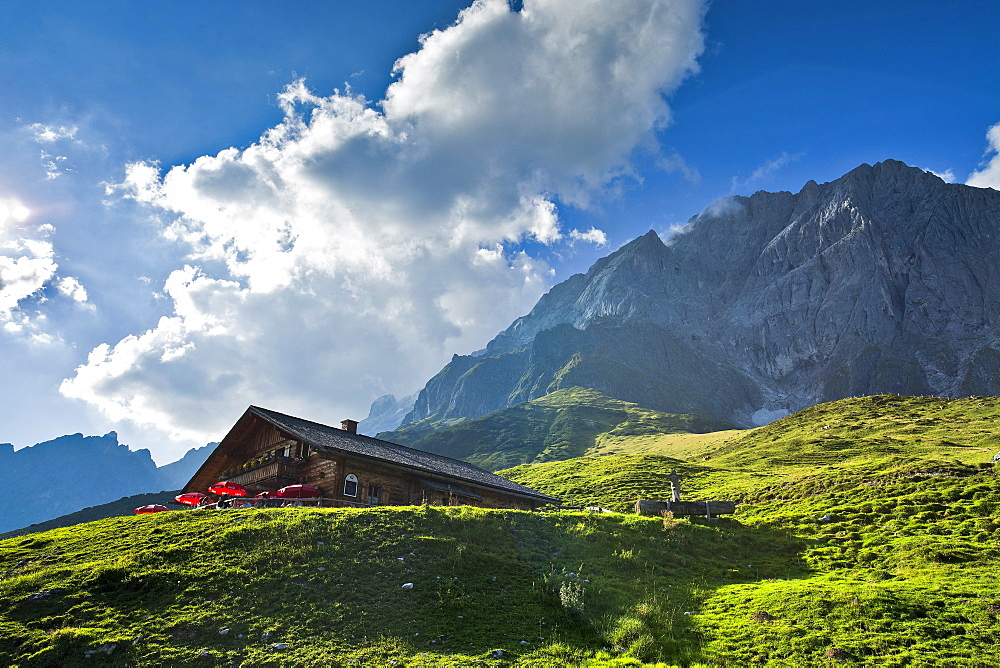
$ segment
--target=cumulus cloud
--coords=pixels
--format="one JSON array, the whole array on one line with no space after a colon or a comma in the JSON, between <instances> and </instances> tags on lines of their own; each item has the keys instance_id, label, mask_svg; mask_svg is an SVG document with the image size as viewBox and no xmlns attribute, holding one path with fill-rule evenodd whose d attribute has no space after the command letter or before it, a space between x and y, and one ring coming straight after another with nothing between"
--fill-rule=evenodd
<instances>
[{"instance_id":1,"label":"cumulus cloud","mask_svg":"<svg viewBox=\"0 0 1000 668\"><path fill-rule=\"evenodd\" d=\"M77 302L83 303L88 301L88 295L86 290L79 280L73 277L68 276L60 279L56 284L59 291L66 296Z\"/></svg>"},{"instance_id":2,"label":"cumulus cloud","mask_svg":"<svg viewBox=\"0 0 1000 668\"><path fill-rule=\"evenodd\" d=\"M48 324L46 315L38 310L25 310L25 305L31 301L42 303L47 300L46 291L51 286L59 293L78 303L87 302L86 290L79 280L70 276L59 276L55 249L51 239L56 230L49 224L28 224L32 212L16 198L0 198L0 329L8 334L23 336L36 343L52 343L59 337L46 330Z\"/></svg>"},{"instance_id":3,"label":"cumulus cloud","mask_svg":"<svg viewBox=\"0 0 1000 668\"><path fill-rule=\"evenodd\" d=\"M78 302L85 302L87 298L85 289L75 277L57 277L58 266L55 260L55 250L50 238L55 230L51 225L21 226L31 217L31 211L17 199L0 199L0 324L5 332L13 334L27 333L31 339L41 342L49 342L55 339L39 327L46 321L44 314L28 314L23 309L24 303L32 297L44 302L46 286L54 285L59 292Z\"/></svg>"},{"instance_id":4,"label":"cumulus cloud","mask_svg":"<svg viewBox=\"0 0 1000 668\"><path fill-rule=\"evenodd\" d=\"M11 320L20 302L37 293L55 276L57 266L54 260L54 251L51 243L45 240L18 238L0 243L0 321Z\"/></svg>"},{"instance_id":5,"label":"cumulus cloud","mask_svg":"<svg viewBox=\"0 0 1000 668\"><path fill-rule=\"evenodd\" d=\"M451 27L422 36L420 49L395 63L395 80L378 105L347 90L319 96L300 80L288 85L278 99L285 118L247 149L233 148L164 170L156 163L129 164L123 181L108 190L145 204L165 222L164 234L190 249L189 266L173 271L163 290L174 310L148 331L97 348L61 389L65 395L90 401L114 420L128 419L192 441L215 438L249 402L334 420L333 409L361 415L370 400L385 392L410 392L454 352L473 349L526 311L551 282L552 269L523 248L577 241L607 243L602 230L563 231L559 206L585 207L611 183L629 174L631 155L671 119L664 96L694 70L702 45L703 4L694 0L611 3L594 0L526 0L516 12L503 0L477 0Z\"/></svg>"},{"instance_id":6,"label":"cumulus cloud","mask_svg":"<svg viewBox=\"0 0 1000 668\"><path fill-rule=\"evenodd\" d=\"M16 199L0 199L0 323L4 323L6 331L19 331L17 308L22 301L40 292L46 283L54 277L57 268L52 244L43 237L48 229L41 230L43 238L24 238L17 227L30 217L30 210Z\"/></svg>"},{"instance_id":7,"label":"cumulus cloud","mask_svg":"<svg viewBox=\"0 0 1000 668\"><path fill-rule=\"evenodd\" d=\"M569 236L573 241L582 241L592 243L598 246L603 246L607 245L607 237L605 232L592 226L588 231L584 232L574 229L570 231Z\"/></svg>"},{"instance_id":8,"label":"cumulus cloud","mask_svg":"<svg viewBox=\"0 0 1000 668\"><path fill-rule=\"evenodd\" d=\"M979 187L988 187L1000 190L1000 122L988 128L987 135L988 148L982 168L972 173L966 181L967 185Z\"/></svg>"}]
</instances>

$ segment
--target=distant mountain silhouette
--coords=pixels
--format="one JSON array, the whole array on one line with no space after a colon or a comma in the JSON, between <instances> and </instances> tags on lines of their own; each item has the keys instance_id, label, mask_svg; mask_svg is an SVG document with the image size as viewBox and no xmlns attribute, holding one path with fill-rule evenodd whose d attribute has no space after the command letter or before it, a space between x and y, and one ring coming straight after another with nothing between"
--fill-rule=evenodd
<instances>
[{"instance_id":1,"label":"distant mountain silhouette","mask_svg":"<svg viewBox=\"0 0 1000 668\"><path fill-rule=\"evenodd\" d=\"M131 450L126 445L119 443L115 431L102 436L67 435L15 451L11 444L0 444L0 468L4 473L0 491L0 532L6 532L132 495L180 488L208 456L215 444L193 449L177 462L157 468L147 449Z\"/></svg>"},{"instance_id":2,"label":"distant mountain silhouette","mask_svg":"<svg viewBox=\"0 0 1000 668\"><path fill-rule=\"evenodd\" d=\"M87 507L55 518L32 524L0 534L0 539L7 538L81 524L111 517L132 516L136 508L151 504L170 504L174 502L174 497L179 494L179 490L173 490L140 494L124 497L110 502ZM181 509L178 503L173 508Z\"/></svg>"}]
</instances>

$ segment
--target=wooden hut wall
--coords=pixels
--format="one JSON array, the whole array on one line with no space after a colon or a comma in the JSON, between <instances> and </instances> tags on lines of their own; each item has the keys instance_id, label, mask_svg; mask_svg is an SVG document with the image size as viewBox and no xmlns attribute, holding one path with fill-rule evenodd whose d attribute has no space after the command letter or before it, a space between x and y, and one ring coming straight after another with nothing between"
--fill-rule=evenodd
<instances>
[{"instance_id":1,"label":"wooden hut wall","mask_svg":"<svg viewBox=\"0 0 1000 668\"><path fill-rule=\"evenodd\" d=\"M326 498L333 498L344 502L369 505L371 486L379 487L379 505L418 505L425 502L435 505L472 505L484 507L530 509L538 506L530 501L501 491L475 487L463 481L454 481L454 485L473 492L483 498L474 499L421 485L418 478L419 474L379 462L329 453L321 452L308 457L303 468L304 481L320 489ZM356 497L346 496L344 486L347 476L352 474L358 478L358 492Z\"/></svg>"}]
</instances>

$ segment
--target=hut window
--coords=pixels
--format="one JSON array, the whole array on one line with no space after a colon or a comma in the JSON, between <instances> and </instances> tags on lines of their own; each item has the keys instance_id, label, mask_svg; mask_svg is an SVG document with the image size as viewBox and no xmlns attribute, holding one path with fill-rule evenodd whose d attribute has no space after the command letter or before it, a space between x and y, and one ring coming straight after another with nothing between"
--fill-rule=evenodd
<instances>
[{"instance_id":1,"label":"hut window","mask_svg":"<svg viewBox=\"0 0 1000 668\"><path fill-rule=\"evenodd\" d=\"M370 505L379 505L380 501L380 487L375 485L369 485L368 492L368 501Z\"/></svg>"},{"instance_id":2,"label":"hut window","mask_svg":"<svg viewBox=\"0 0 1000 668\"><path fill-rule=\"evenodd\" d=\"M344 486L344 496L357 497L358 493L358 478L353 474L346 475Z\"/></svg>"}]
</instances>

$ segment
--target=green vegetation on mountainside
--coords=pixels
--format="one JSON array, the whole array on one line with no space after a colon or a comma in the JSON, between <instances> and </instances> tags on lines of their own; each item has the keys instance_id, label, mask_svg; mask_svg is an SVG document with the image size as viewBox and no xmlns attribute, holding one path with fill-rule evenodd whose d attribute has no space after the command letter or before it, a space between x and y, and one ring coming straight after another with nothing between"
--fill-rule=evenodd
<instances>
[{"instance_id":1,"label":"green vegetation on mountainside","mask_svg":"<svg viewBox=\"0 0 1000 668\"><path fill-rule=\"evenodd\" d=\"M635 665L619 656L687 662L698 656L690 610L719 586L802 575L797 543L771 531L727 523L708 526L632 516L560 512L545 515L467 508L408 507L355 510L280 509L258 510L195 510L106 520L0 542L0 663L23 666L84 665L98 659L102 665L505 665L558 666L582 662L592 665ZM738 565L754 559L754 570Z\"/></svg>"},{"instance_id":2,"label":"green vegetation on mountainside","mask_svg":"<svg viewBox=\"0 0 1000 668\"><path fill-rule=\"evenodd\" d=\"M759 469L792 466L803 467L834 464L856 458L867 460L901 456L943 458L965 461L982 461L984 454L993 455L1000 447L1000 397L973 397L958 399L880 395L819 404L761 428L748 431L743 437L731 440L711 453L725 462Z\"/></svg>"},{"instance_id":3,"label":"green vegetation on mountainside","mask_svg":"<svg viewBox=\"0 0 1000 668\"><path fill-rule=\"evenodd\" d=\"M883 396L846 400L820 405L682 459L663 456L615 455L519 467L503 473L512 479L573 502L624 510L635 497L669 499L668 473L680 472L686 500L729 499L740 501L735 518L742 525L764 529L801 540L805 546L800 555L810 569L810 576L720 587L705 598L694 616L705 660L732 665L821 665L838 661L863 665L1000 665L1000 583L995 575L1000 564L1000 470L990 462L1000 435L1000 399L990 397L953 400Z\"/></svg>"},{"instance_id":4,"label":"green vegetation on mountainside","mask_svg":"<svg viewBox=\"0 0 1000 668\"><path fill-rule=\"evenodd\" d=\"M732 429L730 424L697 416L668 414L609 397L593 389L575 387L554 392L544 397L508 408L477 419L441 423L425 420L379 436L419 449L468 461L488 470L496 470L526 463L555 461L593 454L618 451L620 443L635 440L644 442L668 435L682 435Z\"/></svg>"},{"instance_id":5,"label":"green vegetation on mountainside","mask_svg":"<svg viewBox=\"0 0 1000 668\"><path fill-rule=\"evenodd\" d=\"M658 499L669 498L670 485L668 479L669 474L676 471L682 478L684 490L689 494L703 490L708 480L722 481L727 474L714 468L658 455L609 455L581 458L543 464L523 465L498 472L505 477L558 498L567 506L600 507L618 512L632 512L637 498Z\"/></svg>"}]
</instances>

